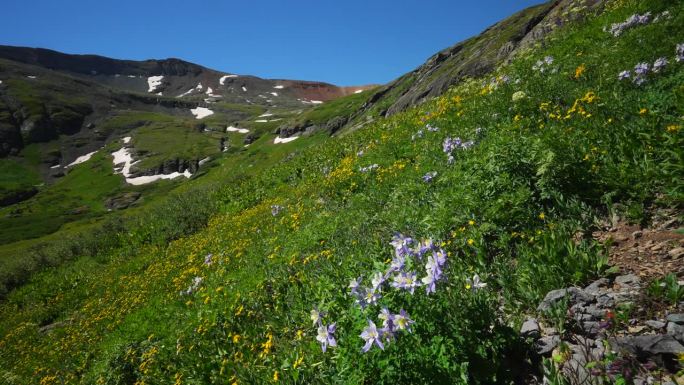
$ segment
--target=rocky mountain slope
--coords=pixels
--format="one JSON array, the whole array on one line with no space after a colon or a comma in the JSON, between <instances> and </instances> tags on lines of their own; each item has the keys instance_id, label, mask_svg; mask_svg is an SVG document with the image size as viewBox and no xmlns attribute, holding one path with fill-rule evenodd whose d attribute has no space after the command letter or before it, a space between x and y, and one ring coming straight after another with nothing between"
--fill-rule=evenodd
<instances>
[{"instance_id":1,"label":"rocky mountain slope","mask_svg":"<svg viewBox=\"0 0 684 385\"><path fill-rule=\"evenodd\" d=\"M389 115L397 113L426 100L441 95L450 87L467 78L481 77L494 71L497 66L508 61L516 55L535 45L556 28L586 12L586 8L599 8L602 0L555 0L523 10L488 28L479 35L454 45L437 53L428 59L424 64L380 89L362 110L374 110L381 115Z\"/></svg>"},{"instance_id":2,"label":"rocky mountain slope","mask_svg":"<svg viewBox=\"0 0 684 385\"><path fill-rule=\"evenodd\" d=\"M468 78L479 78L491 73L500 65L508 62L518 55L543 42L545 37L554 30L576 19L601 10L604 4L603 0L554 0L521 11L495 24L476 36L456 44L437 53L428 59L423 65L391 82L374 90L363 102L324 122L307 121L303 118L283 125L282 132L295 132L314 129L333 128L335 132L343 127L358 127L378 116L389 116L443 94L449 88Z\"/></svg>"}]
</instances>

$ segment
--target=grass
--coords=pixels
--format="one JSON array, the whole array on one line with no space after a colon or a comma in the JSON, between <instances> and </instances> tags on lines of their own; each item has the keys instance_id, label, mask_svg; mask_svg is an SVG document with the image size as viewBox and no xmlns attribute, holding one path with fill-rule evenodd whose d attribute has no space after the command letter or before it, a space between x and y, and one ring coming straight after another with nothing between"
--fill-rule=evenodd
<instances>
[{"instance_id":1,"label":"grass","mask_svg":"<svg viewBox=\"0 0 684 385\"><path fill-rule=\"evenodd\" d=\"M19 192L31 189L42 182L38 174L31 168L27 167L11 159L5 158L0 160L0 201Z\"/></svg>"},{"instance_id":2,"label":"grass","mask_svg":"<svg viewBox=\"0 0 684 385\"><path fill-rule=\"evenodd\" d=\"M358 94L353 94L330 101L315 107L296 117L296 123L308 123L314 125L323 125L335 117L349 117L355 112L359 111L361 106L369 99L369 95L374 90L368 90Z\"/></svg>"},{"instance_id":3,"label":"grass","mask_svg":"<svg viewBox=\"0 0 684 385\"><path fill-rule=\"evenodd\" d=\"M518 337L519 324L548 290L588 282L608 268L601 246L590 240L573 240L578 230L588 230L618 202L627 207L638 205L681 206L682 104L678 102L684 71L673 59L675 46L684 39L684 6L666 1L618 1L604 13L559 29L547 47L534 49L498 71L512 80L493 84L480 78L462 83L435 100L338 138L314 136L277 146L254 145L221 159L195 183L178 186L179 196L158 205L156 215L112 233L122 241L59 268L32 276L31 282L13 291L0 306L0 374L6 383L176 383L187 384L226 383L509 383L522 378L528 352ZM380 304L361 309L347 291L349 280L362 276L366 288L374 272L384 271L395 253L389 243L396 231L418 239L432 238L447 255L445 277L428 296L422 286L413 294L384 285ZM362 353L361 333L371 319L378 324L381 305L396 313L403 308L415 322L410 333L402 330L385 348ZM634 29L617 39L602 31L605 25L623 20L635 12L659 12L667 8L674 18ZM671 64L641 87L617 79L618 71L661 56L669 56ZM316 339L317 325L308 317L314 307L324 312L322 324L336 323L337 346L323 353ZM441 148L446 138L474 140L472 148L453 151L452 165ZM555 58L556 73L532 71L533 64L548 54ZM476 273L488 285L477 292L467 285ZM212 185L212 192L197 199L192 189ZM411 257L409 267L424 276L423 263ZM427 172L438 172L430 184L422 180ZM172 231L183 223L195 223L179 232ZM379 166L369 173L359 169L375 164ZM266 144L273 136L263 135L258 144ZM185 295L197 277L203 280ZM514 102L515 92L525 93ZM52 331L38 330L52 324ZM274 216L273 205L282 207Z\"/></svg>"}]
</instances>

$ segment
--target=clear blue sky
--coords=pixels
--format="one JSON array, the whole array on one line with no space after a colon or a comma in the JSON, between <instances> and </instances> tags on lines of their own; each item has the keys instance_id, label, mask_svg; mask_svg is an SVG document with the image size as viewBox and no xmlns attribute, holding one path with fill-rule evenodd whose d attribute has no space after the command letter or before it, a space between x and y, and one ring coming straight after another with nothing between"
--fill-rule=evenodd
<instances>
[{"instance_id":1,"label":"clear blue sky","mask_svg":"<svg viewBox=\"0 0 684 385\"><path fill-rule=\"evenodd\" d=\"M150 0L3 0L0 28L0 44L48 48L69 53L90 53L122 59L142 59L176 57L222 71L265 77L327 81L339 85L355 85L373 83L385 83L415 68L436 52L478 33L495 22L543 0L234 0L154 1Z\"/></svg>"}]
</instances>

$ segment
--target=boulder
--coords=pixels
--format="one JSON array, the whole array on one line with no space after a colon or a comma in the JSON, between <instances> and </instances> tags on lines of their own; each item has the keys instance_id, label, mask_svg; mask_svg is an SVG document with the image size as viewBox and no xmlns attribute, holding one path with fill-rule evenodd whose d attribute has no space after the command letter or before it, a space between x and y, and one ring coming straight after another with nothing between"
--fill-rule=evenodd
<instances>
[{"instance_id":1,"label":"boulder","mask_svg":"<svg viewBox=\"0 0 684 385\"><path fill-rule=\"evenodd\" d=\"M681 342L682 341L684 341L684 326L674 323L671 322L667 324L667 334L673 337L677 340Z\"/></svg>"},{"instance_id":2,"label":"boulder","mask_svg":"<svg viewBox=\"0 0 684 385\"><path fill-rule=\"evenodd\" d=\"M615 283L620 284L618 285L629 287L638 286L640 282L640 278L637 276L633 274L629 274L625 275L619 276L615 278Z\"/></svg>"},{"instance_id":3,"label":"boulder","mask_svg":"<svg viewBox=\"0 0 684 385\"><path fill-rule=\"evenodd\" d=\"M107 199L105 202L105 207L112 210L119 210L127 208L134 203L140 198L141 194L140 192L126 192Z\"/></svg>"},{"instance_id":4,"label":"boulder","mask_svg":"<svg viewBox=\"0 0 684 385\"><path fill-rule=\"evenodd\" d=\"M594 295L598 295L600 291L603 291L600 289L606 288L610 283L610 281L606 278L600 278L589 285L583 290L587 292L588 293Z\"/></svg>"},{"instance_id":5,"label":"boulder","mask_svg":"<svg viewBox=\"0 0 684 385\"><path fill-rule=\"evenodd\" d=\"M549 336L543 337L535 342L534 346L536 353L543 356L548 355L559 345L560 341L560 337L556 335L552 335L554 336Z\"/></svg>"},{"instance_id":6,"label":"boulder","mask_svg":"<svg viewBox=\"0 0 684 385\"><path fill-rule=\"evenodd\" d=\"M677 324L684 325L684 314L682 313L673 313L675 314L670 314L665 318L668 322Z\"/></svg>"},{"instance_id":7,"label":"boulder","mask_svg":"<svg viewBox=\"0 0 684 385\"><path fill-rule=\"evenodd\" d=\"M613 338L609 340L610 345L615 349L625 351L634 355L642 359L647 359L651 356L662 355L676 355L684 353L684 346L671 335L645 335L641 336L633 336Z\"/></svg>"},{"instance_id":8,"label":"boulder","mask_svg":"<svg viewBox=\"0 0 684 385\"><path fill-rule=\"evenodd\" d=\"M577 287L572 287L565 289L560 289L551 291L546 295L544 299L537 308L538 311L543 312L547 312L555 305L564 300L568 300L568 305L581 304L588 304L594 300L594 296Z\"/></svg>"},{"instance_id":9,"label":"boulder","mask_svg":"<svg viewBox=\"0 0 684 385\"><path fill-rule=\"evenodd\" d=\"M535 339L540 337L540 328L537 319L533 318L528 318L523 324L520 331L521 336L527 338L535 338Z\"/></svg>"},{"instance_id":10,"label":"boulder","mask_svg":"<svg viewBox=\"0 0 684 385\"><path fill-rule=\"evenodd\" d=\"M649 320L645 322L645 326L646 325L651 328L657 330L664 328L666 325L666 323L661 321L655 320Z\"/></svg>"}]
</instances>

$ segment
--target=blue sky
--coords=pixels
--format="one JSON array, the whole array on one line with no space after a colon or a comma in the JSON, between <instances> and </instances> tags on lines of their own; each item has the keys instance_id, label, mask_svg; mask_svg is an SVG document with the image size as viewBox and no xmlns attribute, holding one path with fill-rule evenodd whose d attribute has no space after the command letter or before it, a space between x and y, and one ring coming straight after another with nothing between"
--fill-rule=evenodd
<instances>
[{"instance_id":1,"label":"blue sky","mask_svg":"<svg viewBox=\"0 0 684 385\"><path fill-rule=\"evenodd\" d=\"M4 0L2 8L2 22L0 26L0 44L48 48L69 53L91 53L122 59L142 60L152 58L176 57L222 71L266 77L325 81L340 85L355 85L387 82L415 68L436 52L478 33L487 27L519 10L543 0L266 0L197 0L193 1L109 0Z\"/></svg>"}]
</instances>

